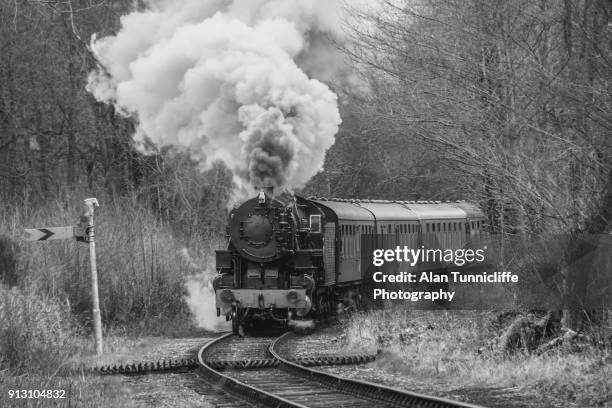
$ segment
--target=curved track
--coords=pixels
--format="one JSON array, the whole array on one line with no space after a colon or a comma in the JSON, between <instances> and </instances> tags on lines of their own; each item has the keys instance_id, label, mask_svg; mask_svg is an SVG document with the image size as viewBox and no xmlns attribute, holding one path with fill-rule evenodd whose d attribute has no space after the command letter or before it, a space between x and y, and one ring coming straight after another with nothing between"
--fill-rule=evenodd
<instances>
[{"instance_id":1,"label":"curved track","mask_svg":"<svg viewBox=\"0 0 612 408\"><path fill-rule=\"evenodd\" d=\"M306 367L279 354L279 345L291 334L287 333L275 339L267 338L238 339L231 334L227 334L209 342L198 353L199 372L213 383L217 384L230 394L258 405L281 408L290 407L296 408L315 407L406 407L435 408L481 408L473 405L404 391L368 382L346 379ZM248 363L234 365L228 364L219 366L218 361L228 362L234 360ZM250 363L254 361L266 361L267 363ZM219 367L232 367L223 371Z\"/></svg>"}]
</instances>

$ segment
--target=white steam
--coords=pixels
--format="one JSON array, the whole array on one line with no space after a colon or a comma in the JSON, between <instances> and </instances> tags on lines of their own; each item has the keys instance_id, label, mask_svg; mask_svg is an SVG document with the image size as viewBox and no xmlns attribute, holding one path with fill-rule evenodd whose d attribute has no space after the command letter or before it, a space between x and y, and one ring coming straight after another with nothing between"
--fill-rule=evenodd
<instances>
[{"instance_id":1,"label":"white steam","mask_svg":"<svg viewBox=\"0 0 612 408\"><path fill-rule=\"evenodd\" d=\"M338 58L325 58L330 48L323 45L322 36L338 34L340 7L337 1L305 0L206 0L151 1L148 10L134 12L121 18L121 28L117 35L92 40L92 47L105 71L90 74L88 89L99 101L112 102L123 113L137 118L138 125L134 139L144 147L148 141L159 147L171 145L186 151L206 169L219 159L233 171L238 194L250 193L253 187L268 185L281 189L298 189L322 168L325 152L333 143L340 121L336 96L326 85L309 77L302 69L310 73L323 72L339 62Z\"/></svg>"},{"instance_id":2,"label":"white steam","mask_svg":"<svg viewBox=\"0 0 612 408\"><path fill-rule=\"evenodd\" d=\"M195 323L198 327L213 331L229 330L231 326L230 323L226 322L224 317L217 317L216 313L215 296L211 281L211 277L212 273L205 273L188 278L186 285L188 291L188 295L186 301L195 319Z\"/></svg>"},{"instance_id":3,"label":"white steam","mask_svg":"<svg viewBox=\"0 0 612 408\"><path fill-rule=\"evenodd\" d=\"M227 330L231 327L230 323L226 322L224 317L217 317L216 313L215 296L212 285L212 281L216 274L214 268L202 269L201 264L209 264L209 262L195 259L191 256L187 248L183 248L179 253L182 258L189 266L192 271L201 271L194 275L187 277L186 288L188 293L185 300L195 320L195 324L199 327L207 330L214 331Z\"/></svg>"}]
</instances>

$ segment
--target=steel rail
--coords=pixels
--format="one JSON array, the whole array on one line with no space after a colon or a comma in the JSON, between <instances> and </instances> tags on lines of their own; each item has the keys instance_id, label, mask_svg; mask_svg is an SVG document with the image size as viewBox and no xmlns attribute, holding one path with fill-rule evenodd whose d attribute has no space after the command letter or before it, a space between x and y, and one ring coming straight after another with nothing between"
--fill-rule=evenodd
<instances>
[{"instance_id":1,"label":"steel rail","mask_svg":"<svg viewBox=\"0 0 612 408\"><path fill-rule=\"evenodd\" d=\"M225 372L217 371L216 360L207 360L213 355L212 351L216 345L233 337L231 332L210 341L199 350L198 357L198 372L210 382L219 386L234 397L268 407L283 408L308 408L311 402L317 407L326 402L325 398L331 398L330 403L340 406L377 406L427 408L483 408L475 405L406 391L360 380L351 380L304 366L291 359L280 356L278 349L279 344L288 339L289 332L271 341L266 350L273 357L268 359L278 364L278 368L254 366L249 369ZM306 384L298 386L305 388L296 390L296 381L306 381ZM312 395L313 400L304 399L304 395ZM274 381L274 389L269 387L271 381ZM251 385L241 381L237 378L248 381ZM338 399L345 395L346 401ZM260 378L252 383L251 378ZM270 370L278 370L273 375ZM295 398L302 401L291 401Z\"/></svg>"},{"instance_id":2,"label":"steel rail","mask_svg":"<svg viewBox=\"0 0 612 408\"><path fill-rule=\"evenodd\" d=\"M233 333L228 333L210 341L199 350L198 355L198 370L200 374L209 379L212 383L220 386L229 393L252 402L257 402L266 406L270 406L280 408L308 408L308 407L273 394L246 384L216 370L206 363L204 353L214 345L222 341L234 336Z\"/></svg>"},{"instance_id":3,"label":"steel rail","mask_svg":"<svg viewBox=\"0 0 612 408\"><path fill-rule=\"evenodd\" d=\"M297 364L281 356L275 349L279 343L287 339L292 334L289 332L280 336L270 344L269 350L273 357L277 359L280 363L280 368L290 372L317 382L325 386L353 395L395 406L400 407L443 408L484 408L476 405L420 394L386 386L359 380L348 379Z\"/></svg>"}]
</instances>

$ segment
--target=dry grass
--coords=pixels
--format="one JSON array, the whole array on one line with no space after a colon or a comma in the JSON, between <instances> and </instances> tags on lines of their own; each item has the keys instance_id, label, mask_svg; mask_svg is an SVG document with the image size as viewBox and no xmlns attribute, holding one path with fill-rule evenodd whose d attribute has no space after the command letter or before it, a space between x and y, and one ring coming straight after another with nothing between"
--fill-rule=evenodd
<instances>
[{"instance_id":1,"label":"dry grass","mask_svg":"<svg viewBox=\"0 0 612 408\"><path fill-rule=\"evenodd\" d=\"M26 293L15 288L11 290L0 287L0 368L4 368L17 375L34 371L44 375L51 375L56 374L64 368L71 357L79 351L79 344L76 339L78 332L71 320L69 311L59 303L51 299L41 298L31 291Z\"/></svg>"},{"instance_id":2,"label":"dry grass","mask_svg":"<svg viewBox=\"0 0 612 408\"><path fill-rule=\"evenodd\" d=\"M538 356L525 353L509 354L492 350L483 351L499 333L487 323L493 313L472 312L395 311L353 315L347 323L347 341L349 347L376 346L384 351L378 363L383 367L399 374L424 378L447 379L454 388L473 387L516 387L536 393L542 391L552 392L566 400L592 406L612 404L612 350L589 348L579 353L564 351Z\"/></svg>"},{"instance_id":3,"label":"dry grass","mask_svg":"<svg viewBox=\"0 0 612 408\"><path fill-rule=\"evenodd\" d=\"M82 370L78 370L75 357L79 354L87 351L88 339L81 337L81 332L75 325L66 306L54 299L41 297L32 291L25 291L15 288L10 290L0 286L0 407L16 406L23 407L48 406L125 406L122 391L114 389L119 380L88 375ZM65 390L66 398L54 400L40 399L18 399L9 397L9 390L50 390Z\"/></svg>"},{"instance_id":4,"label":"dry grass","mask_svg":"<svg viewBox=\"0 0 612 408\"><path fill-rule=\"evenodd\" d=\"M58 407L127 407L132 406L132 399L128 389L122 386L120 377L87 375L83 374L47 376L47 377L32 373L16 376L12 375L5 371L0 371L0 388L2 392L0 396L0 407L45 407L49 406ZM65 390L65 399L18 399L9 397L8 390L18 390Z\"/></svg>"},{"instance_id":5,"label":"dry grass","mask_svg":"<svg viewBox=\"0 0 612 408\"><path fill-rule=\"evenodd\" d=\"M133 200L105 201L102 197L100 207L96 215L96 246L102 316L105 327L126 327L144 333L159 327L170 327L176 330L178 321L188 324L188 309L183 299L185 295L185 278L202 271L210 261L211 249L219 244L214 237L186 237L173 233L172 228ZM68 306L84 327L89 327L91 306L90 291L91 286L88 245L70 240L41 242L24 242L19 239L24 228L75 225L81 210L79 198L67 198L31 207L27 205L6 206L0 209L0 256L4 261L0 283L15 284L22 288L30 288L41 295L56 299Z\"/></svg>"},{"instance_id":6,"label":"dry grass","mask_svg":"<svg viewBox=\"0 0 612 408\"><path fill-rule=\"evenodd\" d=\"M129 406L131 400L117 378L87 375L82 365L94 360L91 336L91 284L88 245L70 240L41 242L25 242L21 240L23 229L75 225L82 210L80 204L86 195L65 193L63 198L44 203L5 203L0 209L0 391L0 406ZM106 353L125 350L127 344L137 344L137 337L161 335L171 337L188 333L194 327L185 299L185 280L207 268L213 249L219 245L215 237L185 236L131 199L112 200L98 196L101 206L96 214L96 244L99 280L99 289ZM9 389L64 389L68 398L63 400L10 400L7 393Z\"/></svg>"}]
</instances>

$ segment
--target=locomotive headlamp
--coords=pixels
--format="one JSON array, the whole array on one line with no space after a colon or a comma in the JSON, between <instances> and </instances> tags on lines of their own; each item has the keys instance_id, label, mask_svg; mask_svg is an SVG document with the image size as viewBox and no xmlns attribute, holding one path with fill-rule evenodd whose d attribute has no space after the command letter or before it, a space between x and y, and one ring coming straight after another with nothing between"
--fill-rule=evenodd
<instances>
[{"instance_id":1,"label":"locomotive headlamp","mask_svg":"<svg viewBox=\"0 0 612 408\"><path fill-rule=\"evenodd\" d=\"M220 299L223 303L230 304L236 300L232 291L228 289L224 289L220 294Z\"/></svg>"},{"instance_id":2,"label":"locomotive headlamp","mask_svg":"<svg viewBox=\"0 0 612 408\"><path fill-rule=\"evenodd\" d=\"M258 199L259 204L265 204L265 194L263 190L259 192Z\"/></svg>"},{"instance_id":3,"label":"locomotive headlamp","mask_svg":"<svg viewBox=\"0 0 612 408\"><path fill-rule=\"evenodd\" d=\"M292 290L288 292L286 296L288 301L290 304L294 304L298 302L299 300L299 295L297 291L293 290Z\"/></svg>"}]
</instances>

